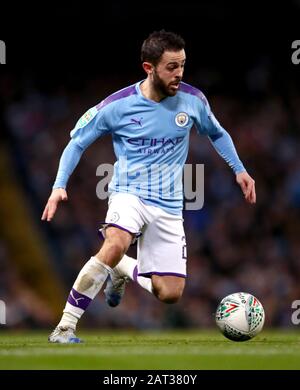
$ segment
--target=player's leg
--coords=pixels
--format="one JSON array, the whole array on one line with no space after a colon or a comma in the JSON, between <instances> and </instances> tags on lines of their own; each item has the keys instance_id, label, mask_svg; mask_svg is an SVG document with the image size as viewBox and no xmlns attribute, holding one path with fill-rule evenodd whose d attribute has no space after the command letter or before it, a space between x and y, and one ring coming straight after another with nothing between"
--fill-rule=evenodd
<instances>
[{"instance_id":1,"label":"player's leg","mask_svg":"<svg viewBox=\"0 0 300 390\"><path fill-rule=\"evenodd\" d=\"M98 260L100 262L110 267L110 270L116 266L127 251L134 238L134 234L133 234L118 227L113 226L109 224L106 228L106 236L104 242L99 252L95 256Z\"/></svg>"},{"instance_id":2,"label":"player's leg","mask_svg":"<svg viewBox=\"0 0 300 390\"><path fill-rule=\"evenodd\" d=\"M122 281L125 276L136 282L142 287L154 295L160 300L167 303L174 303L180 298L184 290L186 273L186 257L187 259L185 236L181 216L171 215L155 207L146 205L140 202L139 210L146 224L143 229L143 233L138 239L138 261L126 255L125 254L113 271L116 280ZM121 294L115 299L114 290L111 286L110 282L105 290L107 303L111 306L119 305Z\"/></svg>"},{"instance_id":3,"label":"player's leg","mask_svg":"<svg viewBox=\"0 0 300 390\"><path fill-rule=\"evenodd\" d=\"M176 276L165 275L163 276L153 274L151 277L138 276L138 271L137 260L125 254L121 260L113 270L110 276L114 275L113 277L113 281L108 281L106 289L104 290L106 297L106 301L112 308L119 304L124 292L125 283L129 279L137 283L143 288L157 297L161 301L167 303L176 303L181 298L185 285L185 278Z\"/></svg>"},{"instance_id":4,"label":"player's leg","mask_svg":"<svg viewBox=\"0 0 300 390\"><path fill-rule=\"evenodd\" d=\"M106 300L111 307L114 307L118 305L124 293L124 289L127 278L137 283L143 288L157 297L161 301L167 303L176 303L181 298L185 285L185 278L176 276L164 275L166 276L154 275L151 277L138 276L138 271L137 260L125 254L118 264L113 270L115 281L114 285L109 283L105 290Z\"/></svg>"},{"instance_id":5,"label":"player's leg","mask_svg":"<svg viewBox=\"0 0 300 390\"><path fill-rule=\"evenodd\" d=\"M151 280L152 278L152 286L154 295L161 301L165 303L170 303L168 304L176 303L182 296L185 285L185 278L181 277L164 275L166 276L152 275Z\"/></svg>"},{"instance_id":6,"label":"player's leg","mask_svg":"<svg viewBox=\"0 0 300 390\"><path fill-rule=\"evenodd\" d=\"M125 284L130 280L139 284L143 288L147 290L148 292L153 293L152 288L152 283L151 278L141 277L143 276L138 276L137 265L137 260L125 254L120 261L110 274L107 283L106 287L104 291L106 299L107 304L112 307L119 305L125 290Z\"/></svg>"},{"instance_id":7,"label":"player's leg","mask_svg":"<svg viewBox=\"0 0 300 390\"><path fill-rule=\"evenodd\" d=\"M106 238L100 251L87 262L79 273L68 298L61 321L49 337L49 341L63 343L75 342L80 342L74 334L78 320L80 319L90 303L98 293L112 270L124 255L132 241L133 235L127 231L122 230L118 228L109 226L106 233Z\"/></svg>"},{"instance_id":8,"label":"player's leg","mask_svg":"<svg viewBox=\"0 0 300 390\"><path fill-rule=\"evenodd\" d=\"M134 238L132 243L140 236L144 225L147 221L143 214L143 209L144 205L138 197L134 195L125 193L118 193L112 195L109 201L109 207L103 228L100 231L105 239L106 233L106 227L113 225L133 233ZM124 293L125 285L128 280L132 280L138 283L144 288L150 292L152 292L152 288L151 279L137 276L137 260L131 257L124 255L119 263L113 268L112 272L110 272L104 292L106 300L109 306L114 307L119 304Z\"/></svg>"},{"instance_id":9,"label":"player's leg","mask_svg":"<svg viewBox=\"0 0 300 390\"><path fill-rule=\"evenodd\" d=\"M167 303L174 303L178 301L182 295L185 286L186 270L186 263L187 257L185 235L183 225L183 220L181 215L173 215L152 206L145 206L149 222L138 242L138 261L136 274L145 280L151 281L151 291L161 301Z\"/></svg>"}]
</instances>

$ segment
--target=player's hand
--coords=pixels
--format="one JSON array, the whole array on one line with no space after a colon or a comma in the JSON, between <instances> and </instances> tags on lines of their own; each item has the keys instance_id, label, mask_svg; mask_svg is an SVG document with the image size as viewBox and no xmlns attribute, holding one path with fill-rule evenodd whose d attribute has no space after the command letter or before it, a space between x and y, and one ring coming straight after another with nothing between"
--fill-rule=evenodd
<instances>
[{"instance_id":1,"label":"player's hand","mask_svg":"<svg viewBox=\"0 0 300 390\"><path fill-rule=\"evenodd\" d=\"M67 201L68 198L66 190L62 188L56 188L58 189L53 189L53 190L49 198L42 215L41 220L47 220L48 222L52 220L56 211L59 202L62 201Z\"/></svg>"},{"instance_id":2,"label":"player's hand","mask_svg":"<svg viewBox=\"0 0 300 390\"><path fill-rule=\"evenodd\" d=\"M246 172L241 172L236 175L236 180L237 182L240 186L245 197L246 201L252 204L256 203L256 199L255 182L251 176Z\"/></svg>"}]
</instances>

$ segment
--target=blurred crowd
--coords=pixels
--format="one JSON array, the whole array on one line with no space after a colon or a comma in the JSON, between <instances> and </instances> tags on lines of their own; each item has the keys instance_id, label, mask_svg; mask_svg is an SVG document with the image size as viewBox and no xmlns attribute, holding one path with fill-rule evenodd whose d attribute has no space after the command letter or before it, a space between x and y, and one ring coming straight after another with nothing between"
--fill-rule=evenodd
<instances>
[{"instance_id":1,"label":"blurred crowd","mask_svg":"<svg viewBox=\"0 0 300 390\"><path fill-rule=\"evenodd\" d=\"M256 182L257 205L246 204L231 170L215 151L209 141L192 130L188 163L205 165L205 196L203 209L196 211L184 211L188 256L188 275L185 292L180 302L174 305L164 305L134 283L129 283L122 304L113 310L105 304L102 290L84 315L82 323L90 327L117 327L147 329L160 329L168 327L213 327L216 307L221 298L233 292L244 291L254 294L265 306L267 326L291 326L292 301L300 298L300 136L300 114L299 109L300 97L292 88L284 96L274 89L263 94L259 89L264 76L248 74L249 87L243 96L233 96L223 91L203 90L216 116L224 127L231 134L241 159ZM62 83L42 88L29 77L19 80L8 74L1 84L1 94L5 109L4 118L7 138L6 145L13 159L14 168L25 195L30 200L32 217L48 242L49 257L64 283L66 296L83 264L98 250L101 243L98 233L99 223L106 216L107 202L96 198L96 186L100 179L95 173L99 164L115 162L110 136L98 140L86 150L68 185L69 201L61 205L53 221L49 224L40 221L43 208L50 194L57 170L60 156L69 139L69 133L81 115L111 93L131 83L117 78L110 80L99 77L81 83L79 88ZM0 298L15 302L15 313L24 313L19 323L24 326L53 326L51 314L45 308L46 304L32 292L30 309L24 306L15 286L20 285L13 261L5 253L5 243L0 243L0 264L5 270L1 275ZM197 74L187 81L202 89L201 79ZM131 247L129 254L135 256L135 248ZM12 325L19 325L16 314ZM32 308L42 314L37 316ZM255 76L256 84L250 80Z\"/></svg>"},{"instance_id":2,"label":"blurred crowd","mask_svg":"<svg viewBox=\"0 0 300 390\"><path fill-rule=\"evenodd\" d=\"M9 254L7 247L4 241L0 238L0 298L5 304L5 313L4 317L6 325L10 328L19 329L30 327L35 328L48 327L50 323L56 320L46 301L42 299L36 291L24 280Z\"/></svg>"}]
</instances>

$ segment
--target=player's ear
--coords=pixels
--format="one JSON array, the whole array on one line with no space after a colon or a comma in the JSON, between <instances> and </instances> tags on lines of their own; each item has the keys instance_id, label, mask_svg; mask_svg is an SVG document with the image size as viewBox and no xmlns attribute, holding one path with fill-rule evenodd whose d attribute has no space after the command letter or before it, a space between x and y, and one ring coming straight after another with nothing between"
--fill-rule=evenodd
<instances>
[{"instance_id":1,"label":"player's ear","mask_svg":"<svg viewBox=\"0 0 300 390\"><path fill-rule=\"evenodd\" d=\"M144 70L147 74L148 75L152 73L153 71L153 65L149 62L144 62L143 61L142 66Z\"/></svg>"}]
</instances>

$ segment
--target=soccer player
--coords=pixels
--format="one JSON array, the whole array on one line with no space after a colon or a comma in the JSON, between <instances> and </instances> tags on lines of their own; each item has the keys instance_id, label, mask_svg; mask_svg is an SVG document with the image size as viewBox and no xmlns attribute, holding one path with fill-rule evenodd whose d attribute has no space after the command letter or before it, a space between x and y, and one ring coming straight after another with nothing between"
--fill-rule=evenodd
<instances>
[{"instance_id":1,"label":"soccer player","mask_svg":"<svg viewBox=\"0 0 300 390\"><path fill-rule=\"evenodd\" d=\"M82 341L75 336L77 322L106 281L105 295L107 304L113 307L119 304L124 292L126 282L133 280L165 303L176 303L181 296L185 287L186 264L185 238L182 215L183 202L182 171L188 152L190 130L194 124L199 135L207 136L216 150L233 170L247 202L256 203L255 184L240 160L230 136L213 115L207 100L201 91L194 87L182 82L185 60L185 42L178 34L162 30L151 34L143 43L141 50L142 66L147 75L146 79L112 94L83 115L71 132L71 139L62 154L54 186L43 213L42 220L51 221L60 202L67 200L66 186L85 149L98 138L106 134L111 134L117 160L114 166L114 174L109 186L109 205L105 221L101 230L105 239L100 251L90 258L80 271L68 298L61 320L49 337L49 342L64 343L76 343ZM126 255L128 248L137 239L137 260Z\"/></svg>"}]
</instances>

